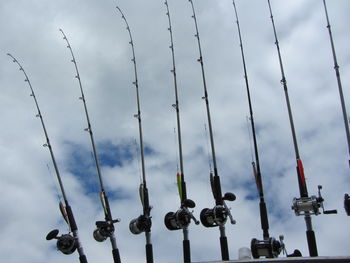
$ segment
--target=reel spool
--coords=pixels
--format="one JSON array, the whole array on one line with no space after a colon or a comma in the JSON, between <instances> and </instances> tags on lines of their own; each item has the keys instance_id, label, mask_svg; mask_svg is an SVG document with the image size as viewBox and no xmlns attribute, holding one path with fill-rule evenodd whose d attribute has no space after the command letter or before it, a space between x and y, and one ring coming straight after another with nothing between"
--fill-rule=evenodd
<instances>
[{"instance_id":1,"label":"reel spool","mask_svg":"<svg viewBox=\"0 0 350 263\"><path fill-rule=\"evenodd\" d=\"M262 257L271 258L277 258L281 252L284 248L284 243L281 241L279 241L272 237L268 238L270 239L264 240L259 240L255 239L255 238L251 240L251 251L253 258L257 259L258 258Z\"/></svg>"},{"instance_id":2,"label":"reel spool","mask_svg":"<svg viewBox=\"0 0 350 263\"><path fill-rule=\"evenodd\" d=\"M105 241L107 238L112 237L113 234L115 229L113 223L119 222L119 220L115 220L111 221L97 221L96 224L96 228L93 233L93 236L96 241L101 242Z\"/></svg>"},{"instance_id":3,"label":"reel spool","mask_svg":"<svg viewBox=\"0 0 350 263\"><path fill-rule=\"evenodd\" d=\"M304 215L307 213L310 215L317 215L321 214L320 209L321 207L323 211L323 214L336 214L338 210L325 210L324 207L324 199L321 194L322 185L318 185L318 197L314 196L308 197L294 198L292 208L297 216Z\"/></svg>"},{"instance_id":4,"label":"reel spool","mask_svg":"<svg viewBox=\"0 0 350 263\"><path fill-rule=\"evenodd\" d=\"M201 211L200 218L201 222L204 226L209 228L210 227L223 226L226 222L228 217L230 218L231 224L235 224L236 223L231 214L230 210L227 206L225 202L225 200L229 201L233 201L237 198L236 197L233 193L225 193L224 197L222 197L223 201L223 205L218 205L211 209L207 208L206 208Z\"/></svg>"},{"instance_id":5,"label":"reel spool","mask_svg":"<svg viewBox=\"0 0 350 263\"><path fill-rule=\"evenodd\" d=\"M130 231L134 234L139 234L143 232L149 232L151 228L152 222L150 217L147 217L143 215L138 216L140 217L134 219L130 221L129 226Z\"/></svg>"},{"instance_id":6,"label":"reel spool","mask_svg":"<svg viewBox=\"0 0 350 263\"><path fill-rule=\"evenodd\" d=\"M76 248L76 239L70 234L64 234L58 237L59 230L55 229L56 230L53 230L47 234L46 239L47 240L57 239L57 244L56 242L57 249L66 255L69 255L75 252Z\"/></svg>"},{"instance_id":7,"label":"reel spool","mask_svg":"<svg viewBox=\"0 0 350 263\"><path fill-rule=\"evenodd\" d=\"M166 227L170 230L177 230L185 228L190 224L191 220L195 220L194 221L197 226L200 222L194 217L192 212L190 212L188 208L194 208L195 206L195 202L189 199L185 199L182 204L181 208L174 213L175 212L169 212L165 215L164 222Z\"/></svg>"}]
</instances>

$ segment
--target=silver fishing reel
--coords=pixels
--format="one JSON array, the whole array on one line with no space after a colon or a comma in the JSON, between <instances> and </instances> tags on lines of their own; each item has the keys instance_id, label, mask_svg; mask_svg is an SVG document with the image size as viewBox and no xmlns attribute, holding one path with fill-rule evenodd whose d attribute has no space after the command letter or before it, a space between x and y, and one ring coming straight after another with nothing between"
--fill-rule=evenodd
<instances>
[{"instance_id":1,"label":"silver fishing reel","mask_svg":"<svg viewBox=\"0 0 350 263\"><path fill-rule=\"evenodd\" d=\"M130 221L129 226L130 231L134 234L139 234L143 232L149 232L151 228L152 222L150 217L147 217L143 215L138 216L140 217L134 219Z\"/></svg>"},{"instance_id":2,"label":"silver fishing reel","mask_svg":"<svg viewBox=\"0 0 350 263\"><path fill-rule=\"evenodd\" d=\"M192 218L196 225L199 225L199 221L194 217L193 212L189 211L188 207L189 208L194 208L195 206L195 202L189 199L185 199L182 203L180 209L175 212L170 212L165 215L164 222L166 227L170 230L177 230L186 228L190 223Z\"/></svg>"},{"instance_id":3,"label":"silver fishing reel","mask_svg":"<svg viewBox=\"0 0 350 263\"><path fill-rule=\"evenodd\" d=\"M53 230L47 234L46 239L47 240L57 239L57 244L56 242L57 249L63 253L64 254L69 255L75 252L76 248L77 248L76 243L76 238L74 237L70 234L64 234L60 236L58 236L59 230L55 229L56 230Z\"/></svg>"},{"instance_id":4,"label":"silver fishing reel","mask_svg":"<svg viewBox=\"0 0 350 263\"><path fill-rule=\"evenodd\" d=\"M101 242L105 241L107 238L112 237L113 234L115 229L113 224L118 222L121 220L117 219L116 220L108 221L97 221L96 224L96 228L93 233L93 236L96 241Z\"/></svg>"},{"instance_id":5,"label":"silver fishing reel","mask_svg":"<svg viewBox=\"0 0 350 263\"><path fill-rule=\"evenodd\" d=\"M280 236L280 240L279 241L272 237L268 239L264 240L259 240L255 239L255 238L251 240L251 250L253 258L257 259L258 258L262 257L271 258L277 258L282 251L283 250L284 250L283 236Z\"/></svg>"},{"instance_id":6,"label":"silver fishing reel","mask_svg":"<svg viewBox=\"0 0 350 263\"><path fill-rule=\"evenodd\" d=\"M202 224L206 227L211 227L222 226L226 224L227 218L231 218L230 219L231 224L235 224L236 222L233 218L229 208L227 206L225 202L225 200L230 201L234 201L237 197L232 193L227 192L222 198L223 200L223 205L218 205L211 209L207 208L206 208L201 211L200 218Z\"/></svg>"},{"instance_id":7,"label":"silver fishing reel","mask_svg":"<svg viewBox=\"0 0 350 263\"><path fill-rule=\"evenodd\" d=\"M308 197L294 198L292 208L297 216L304 215L307 213L310 215L317 215L321 214L320 209L321 207L323 211L323 214L336 214L338 210L325 210L324 207L324 200L322 196L321 195L321 191L322 187L320 184L318 187L318 197L315 196L315 195Z\"/></svg>"}]
</instances>

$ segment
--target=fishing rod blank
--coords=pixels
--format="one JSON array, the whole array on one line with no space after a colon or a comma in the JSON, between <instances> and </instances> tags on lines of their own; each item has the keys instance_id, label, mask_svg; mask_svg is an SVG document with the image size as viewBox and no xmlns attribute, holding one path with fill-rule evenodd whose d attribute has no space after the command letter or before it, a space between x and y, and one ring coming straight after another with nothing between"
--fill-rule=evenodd
<instances>
[{"instance_id":1,"label":"fishing rod blank","mask_svg":"<svg viewBox=\"0 0 350 263\"><path fill-rule=\"evenodd\" d=\"M87 259L80 241L78 234L78 229L73 213L71 206L69 205L60 174L58 168L51 144L48 135L44 121L33 88L29 79L24 69L15 57L8 53L7 55L11 57L15 63L19 66L20 71L22 71L25 77L25 82L27 82L31 92L30 96L32 96L36 105L37 113L36 117L40 118L41 123L46 139L46 143L42 146L48 147L52 161L59 184L62 195L64 201L64 205L60 201L59 207L62 214L72 233L64 234L58 237L59 230L56 229L51 231L46 238L48 240L57 239L57 249L64 254L69 255L78 250L80 263L87 263Z\"/></svg>"},{"instance_id":2,"label":"fishing rod blank","mask_svg":"<svg viewBox=\"0 0 350 263\"><path fill-rule=\"evenodd\" d=\"M117 6L116 8L120 13L126 25L127 30L130 38L130 43L132 51L132 60L134 68L134 76L135 78L133 83L136 89L137 114L133 115L138 119L139 134L140 150L141 158L142 178L142 182L139 188L140 197L143 208L143 214L138 217L134 219L130 222L129 227L130 231L134 234L139 234L143 232L145 233L146 241L146 259L147 263L153 263L153 249L151 239L151 228L152 222L150 213L152 208L149 203L149 196L146 181L145 165L144 156L144 149L142 129L142 125L140 105L140 101L138 80L136 59L134 47L134 43L129 25L121 9Z\"/></svg>"},{"instance_id":3,"label":"fishing rod blank","mask_svg":"<svg viewBox=\"0 0 350 263\"><path fill-rule=\"evenodd\" d=\"M286 77L285 76L282 60L278 39L271 7L270 0L267 0L269 8L274 34L279 60L280 69L282 77L281 82L284 89L289 118L292 134L295 153L296 157L298 182L299 184L300 198L294 198L292 208L297 216L303 215L305 219L307 229L306 233L309 251L310 256L318 256L316 240L315 234L312 227L311 215L317 215L321 213L319 208L322 208L324 214L328 214L337 213L337 210L324 210L323 204L324 200L321 195L320 191L322 188L322 186L318 185L318 198L314 195L310 196L308 194L302 161L300 157L296 134L290 102L288 93Z\"/></svg>"},{"instance_id":4,"label":"fishing rod blank","mask_svg":"<svg viewBox=\"0 0 350 263\"><path fill-rule=\"evenodd\" d=\"M185 263L191 263L190 241L188 236L189 232L188 228L191 222L191 218L195 223L195 224L199 224L199 221L194 217L193 213L188 208L195 208L195 202L187 198L187 192L185 179L184 172L182 146L181 132L180 111L178 93L176 72L175 57L174 45L170 12L168 2L169 1L165 0L165 3L167 11L166 14L168 18L168 29L170 36L170 46L172 57L172 66L171 72L173 76L174 83L175 97L175 104L172 104L176 111L178 145L179 149L179 153L180 173L177 174L177 180L180 199L180 208L175 212L168 212L164 218L164 222L166 226L169 230L183 230L183 258Z\"/></svg>"},{"instance_id":5,"label":"fishing rod blank","mask_svg":"<svg viewBox=\"0 0 350 263\"><path fill-rule=\"evenodd\" d=\"M211 149L211 154L214 171L214 175L211 171L210 174L210 180L212 191L215 201L215 205L213 209L206 208L201 211L200 217L202 224L206 227L215 227L219 226L220 232L220 236L221 254L223 260L229 260L229 253L227 239L225 232L225 226L228 216L232 224L236 224L231 214L230 210L226 205L225 201L234 201L236 198L234 194L229 192L222 195L220 180L217 169L216 157L215 153L213 133L210 112L208 94L207 90L205 77L204 66L199 33L197 21L193 1L189 0L191 5L193 14L192 17L194 20L196 32L195 36L197 40L199 52L199 58L197 61L201 64L201 68L204 91L204 96L202 97L205 101L208 121L209 133Z\"/></svg>"},{"instance_id":6,"label":"fishing rod blank","mask_svg":"<svg viewBox=\"0 0 350 263\"><path fill-rule=\"evenodd\" d=\"M323 0L324 7L327 23L327 27L329 35L331 45L334 64L334 68L336 75L340 98L342 110L345 129L347 141L349 156L350 154L350 133L346 107L343 93L342 84L340 74L339 67L336 54L334 42L329 19L326 2L327 1ZM345 193L344 200L344 205L347 215L350 216L350 201L349 196ZM350 159L349 161L349 167L350 165Z\"/></svg>"},{"instance_id":7,"label":"fishing rod blank","mask_svg":"<svg viewBox=\"0 0 350 263\"><path fill-rule=\"evenodd\" d=\"M240 27L236 5L234 0L233 3L238 33L241 53L242 60L244 72L244 76L248 100L250 117L249 118L251 126L253 141L255 160L256 161L252 161L252 166L257 188L259 195L260 200L259 205L260 213L261 227L263 231L263 240L253 239L251 241L251 249L253 257L256 258L262 257L273 258L278 257L282 250L284 249L283 236L280 236L280 241L278 241L274 238L269 236L269 225L267 209L264 197L264 193L262 181L262 177L260 167L258 148L254 119L253 114L253 110L250 92L248 77L246 66L244 51Z\"/></svg>"},{"instance_id":8,"label":"fishing rod blank","mask_svg":"<svg viewBox=\"0 0 350 263\"><path fill-rule=\"evenodd\" d=\"M93 151L93 154L96 166L100 187L100 197L105 216L105 221L96 221L96 229L93 233L94 239L99 242L102 242L109 238L112 246L112 252L114 263L121 263L119 251L117 247L116 240L114 233L115 229L114 224L120 221L119 219L113 219L110 207L108 198L104 188L102 177L100 169L99 162L95 145L90 119L88 113L85 96L84 94L80 76L78 69L76 60L72 49L68 39L62 29L59 29L63 36L63 38L66 42L72 58L71 62L74 64L76 72L76 77L78 80L81 94L80 98L83 102L88 127L84 130L89 133Z\"/></svg>"}]
</instances>

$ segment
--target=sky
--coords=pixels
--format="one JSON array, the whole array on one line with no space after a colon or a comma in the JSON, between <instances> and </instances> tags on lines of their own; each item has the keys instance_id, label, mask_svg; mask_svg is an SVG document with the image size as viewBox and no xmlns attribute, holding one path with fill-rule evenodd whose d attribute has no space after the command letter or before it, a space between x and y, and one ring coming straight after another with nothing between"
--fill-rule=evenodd
<instances>
[{"instance_id":1,"label":"sky","mask_svg":"<svg viewBox=\"0 0 350 263\"><path fill-rule=\"evenodd\" d=\"M177 163L176 116L172 105L175 101L172 75L170 71L172 66L166 9L163 1L121 0L117 1L67 0L55 1L33 0L1 0L0 5L0 63L1 111L0 148L1 222L0 258L9 263L78 262L77 253L68 256L56 251L55 243L46 241L46 234L57 227L63 235L68 230L58 208L59 196L57 182L48 149L43 147L45 139L30 92L22 73L5 53L10 53L18 59L28 74L37 97L69 201L78 224L80 237L89 262L112 262L110 242L97 243L92 236L96 221L104 218L98 195L99 187L88 134L84 130L87 126L79 89L70 55L59 29L63 29L71 44L78 64L99 156L104 183L114 217L120 219L115 232L122 262L145 262L145 235L134 236L128 229L129 222L143 211L138 195L140 172L137 120L133 116L137 111L129 38L124 22L115 7L119 5L127 18L133 35L138 69L147 181L152 209L152 238L155 262L170 263L182 261L182 231L168 231L163 222L165 213L179 209L179 199L176 184ZM317 185L322 185L326 209L338 209L338 215L319 215L312 218L320 256L348 256L349 219L343 208L343 195L350 192L348 151L324 10L322 0L275 1L271 0L283 59L298 141L310 195L317 195ZM194 0L201 39L219 173L223 192L234 192L238 200L228 203L237 225L226 224L230 258L237 259L239 247L249 247L252 238L261 238L257 193L251 167L251 144L249 140L247 117L249 113L238 37L232 1ZM291 209L293 197L299 197L293 145L284 93L280 83L281 77L267 1L255 0L236 0L240 21L256 125L263 182L269 215L271 237L283 234L289 254L296 248L308 256L304 217L296 217ZM182 131L185 175L188 197L195 201L194 214L198 219L201 209L215 206L209 183L208 143L205 127L207 120L200 66L191 7L188 1L168 0L172 18ZM341 74L346 104L349 108L350 63L349 0L328 1L328 8ZM219 230L197 226L192 223L189 227L193 262L220 260Z\"/></svg>"}]
</instances>

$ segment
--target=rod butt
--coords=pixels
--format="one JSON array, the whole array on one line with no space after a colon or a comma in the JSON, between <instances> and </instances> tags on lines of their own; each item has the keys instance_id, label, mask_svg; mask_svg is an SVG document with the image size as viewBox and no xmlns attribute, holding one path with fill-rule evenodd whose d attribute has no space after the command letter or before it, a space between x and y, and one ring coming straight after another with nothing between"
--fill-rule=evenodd
<instances>
[{"instance_id":1,"label":"rod butt","mask_svg":"<svg viewBox=\"0 0 350 263\"><path fill-rule=\"evenodd\" d=\"M313 230L307 230L306 232L308 245L310 257L317 257L318 255L317 247L316 242L315 234Z\"/></svg>"},{"instance_id":2,"label":"rod butt","mask_svg":"<svg viewBox=\"0 0 350 263\"><path fill-rule=\"evenodd\" d=\"M85 255L81 255L79 258L80 263L88 263L87 259Z\"/></svg>"},{"instance_id":3,"label":"rod butt","mask_svg":"<svg viewBox=\"0 0 350 263\"><path fill-rule=\"evenodd\" d=\"M221 250L222 260L227 261L229 260L229 252L228 247L227 238L226 236L222 236L221 238L220 236L220 240Z\"/></svg>"},{"instance_id":4,"label":"rod butt","mask_svg":"<svg viewBox=\"0 0 350 263\"><path fill-rule=\"evenodd\" d=\"M191 261L190 246L190 241L188 240L183 240L183 251L184 263L190 263Z\"/></svg>"},{"instance_id":5,"label":"rod butt","mask_svg":"<svg viewBox=\"0 0 350 263\"><path fill-rule=\"evenodd\" d=\"M152 244L146 244L146 262L149 263L153 263L153 248Z\"/></svg>"},{"instance_id":6,"label":"rod butt","mask_svg":"<svg viewBox=\"0 0 350 263\"><path fill-rule=\"evenodd\" d=\"M112 250L113 257L114 263L121 263L120 257L119 250L120 249L116 248Z\"/></svg>"}]
</instances>

